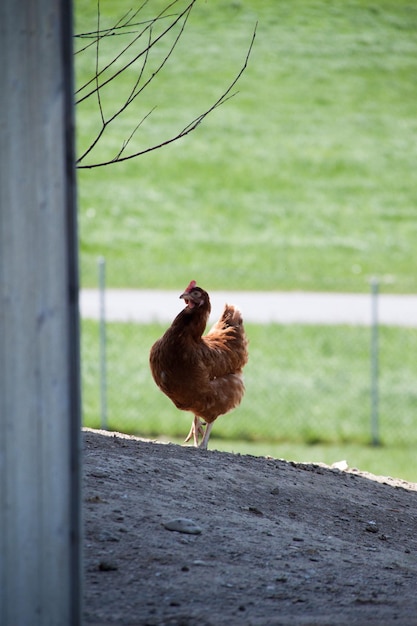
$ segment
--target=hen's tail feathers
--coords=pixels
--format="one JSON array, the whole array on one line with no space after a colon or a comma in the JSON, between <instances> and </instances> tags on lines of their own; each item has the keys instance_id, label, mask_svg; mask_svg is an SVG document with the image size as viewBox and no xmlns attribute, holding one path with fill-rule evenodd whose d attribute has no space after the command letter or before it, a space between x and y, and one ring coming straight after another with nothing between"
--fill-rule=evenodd
<instances>
[{"instance_id":1,"label":"hen's tail feathers","mask_svg":"<svg viewBox=\"0 0 417 626\"><path fill-rule=\"evenodd\" d=\"M238 327L243 325L243 321L241 313L239 309L233 305L226 305L222 315L220 319L223 320L225 325L231 327Z\"/></svg>"},{"instance_id":2,"label":"hen's tail feathers","mask_svg":"<svg viewBox=\"0 0 417 626\"><path fill-rule=\"evenodd\" d=\"M206 337L206 341L210 346L224 351L229 354L229 361L230 369L239 372L247 362L248 358L247 346L248 342L246 336L241 313L239 309L233 305L226 305L220 318L211 329Z\"/></svg>"},{"instance_id":3,"label":"hen's tail feathers","mask_svg":"<svg viewBox=\"0 0 417 626\"><path fill-rule=\"evenodd\" d=\"M240 326L243 330L243 319L241 313L239 309L233 305L226 304L223 312L220 318L212 328L209 333L215 332L221 329L225 330L228 328L234 328L239 329Z\"/></svg>"}]
</instances>

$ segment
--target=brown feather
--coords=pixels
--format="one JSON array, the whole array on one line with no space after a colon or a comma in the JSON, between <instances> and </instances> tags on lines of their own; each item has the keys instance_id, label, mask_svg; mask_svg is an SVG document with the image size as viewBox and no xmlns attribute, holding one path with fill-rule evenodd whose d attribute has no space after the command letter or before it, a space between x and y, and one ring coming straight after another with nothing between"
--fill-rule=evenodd
<instances>
[{"instance_id":1,"label":"brown feather","mask_svg":"<svg viewBox=\"0 0 417 626\"><path fill-rule=\"evenodd\" d=\"M211 308L208 294L192 282L182 296L188 304L177 316L162 337L152 346L150 354L150 366L155 382L179 409L190 411L196 416L209 423L237 406L241 401L245 390L242 375L242 370L248 359L247 340L240 311L234 305L226 305L220 318L207 335L203 336Z\"/></svg>"}]
</instances>

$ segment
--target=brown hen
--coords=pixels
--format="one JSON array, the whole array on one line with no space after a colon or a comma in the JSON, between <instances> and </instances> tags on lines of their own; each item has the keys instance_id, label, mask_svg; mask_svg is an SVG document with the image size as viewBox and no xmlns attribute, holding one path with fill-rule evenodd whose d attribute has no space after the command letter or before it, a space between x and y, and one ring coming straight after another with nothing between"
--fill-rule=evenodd
<instances>
[{"instance_id":1,"label":"brown hen","mask_svg":"<svg viewBox=\"0 0 417 626\"><path fill-rule=\"evenodd\" d=\"M193 436L195 445L206 449L213 423L217 418L239 405L245 391L242 374L242 370L248 359L247 340L240 311L233 305L226 305L220 318L207 335L203 336L211 309L209 294L192 281L180 297L186 302L186 306L176 317L166 332L152 347L150 353L150 367L155 382L179 409L193 412L194 418L191 429L185 441L189 441Z\"/></svg>"}]
</instances>

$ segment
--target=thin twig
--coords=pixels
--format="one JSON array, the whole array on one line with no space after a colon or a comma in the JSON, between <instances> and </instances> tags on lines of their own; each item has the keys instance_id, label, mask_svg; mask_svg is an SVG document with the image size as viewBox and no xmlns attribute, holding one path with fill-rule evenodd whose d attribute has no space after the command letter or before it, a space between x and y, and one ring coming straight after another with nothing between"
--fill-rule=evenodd
<instances>
[{"instance_id":1,"label":"thin twig","mask_svg":"<svg viewBox=\"0 0 417 626\"><path fill-rule=\"evenodd\" d=\"M192 0L189 4L161 34L153 40L151 47L154 47L169 31L173 29L184 16L190 13L192 8L196 1L197 0ZM100 84L98 88L101 89L115 79L138 60L142 56L147 53L147 49L140 52L111 76ZM110 63L101 70L100 75L112 66L143 34L151 26L149 25L135 37ZM95 88L82 97L77 100L74 104L79 104L91 96L95 94L97 87ZM175 0L151 22L151 24L155 23L163 13L179 0ZM77 93L83 90L86 86L95 80L94 77L76 92Z\"/></svg>"},{"instance_id":2,"label":"thin twig","mask_svg":"<svg viewBox=\"0 0 417 626\"><path fill-rule=\"evenodd\" d=\"M153 112L156 108L156 106L154 106L151 111L150 111L146 114L135 128L130 135L127 140L124 141L122 146L119 152L113 160L113 162L117 162L119 161L122 154L126 148L136 132L142 124Z\"/></svg>"},{"instance_id":3,"label":"thin twig","mask_svg":"<svg viewBox=\"0 0 417 626\"><path fill-rule=\"evenodd\" d=\"M145 56L139 73L136 81L126 102L125 106L119 111L121 112L133 101L135 97L135 93L142 79L147 63L149 56L150 46L152 39L152 28L150 28L149 31L148 44Z\"/></svg>"},{"instance_id":4,"label":"thin twig","mask_svg":"<svg viewBox=\"0 0 417 626\"><path fill-rule=\"evenodd\" d=\"M96 89L98 105L103 126L105 125L105 121L102 107L100 90L98 83L98 77L99 71L98 73L99 61L99 47L101 38L97 35L96 54L96 69L95 73L96 77L96 81L97 91ZM100 0L97 0L97 33L101 32L100 31Z\"/></svg>"},{"instance_id":5,"label":"thin twig","mask_svg":"<svg viewBox=\"0 0 417 626\"><path fill-rule=\"evenodd\" d=\"M159 72L166 63L171 55L183 32L191 10L185 15L183 23L178 34L164 58L156 69L142 86L140 89L137 89L138 83L141 77L141 74L136 82L133 90L123 105L109 118L105 122L102 117L102 127L95 138L87 149L77 160L77 165L80 164L93 149L101 138L109 124L124 111L139 94L146 88ZM150 50L152 46L151 31L150 32L148 45L145 51L145 57L142 69L143 71Z\"/></svg>"},{"instance_id":6,"label":"thin twig","mask_svg":"<svg viewBox=\"0 0 417 626\"><path fill-rule=\"evenodd\" d=\"M148 153L155 150L172 143L187 135L195 129L210 113L236 95L236 92L232 94L230 93L246 69L256 36L257 24L256 23L250 44L242 67L235 78L231 83L227 89L210 108L198 116L178 133L169 139L125 157L120 156L125 149L133 134L128 140L117 157L110 160L88 165L76 165L80 169L91 169L108 165L118 162L118 163L126 161ZM78 162L79 164L82 159L79 159Z\"/></svg>"},{"instance_id":7,"label":"thin twig","mask_svg":"<svg viewBox=\"0 0 417 626\"><path fill-rule=\"evenodd\" d=\"M136 31L132 31L132 33L116 33L117 30L126 28L127 24L122 24L122 23L132 11L130 8L129 11L117 21L115 25L109 28L105 29L101 29L97 35L97 31L93 31L74 35L74 38L85 39L94 39L85 46L74 52L75 55L80 54L93 45L95 45L97 36L98 35L102 38L109 36L131 34ZM136 26L142 24L140 23L129 26Z\"/></svg>"}]
</instances>

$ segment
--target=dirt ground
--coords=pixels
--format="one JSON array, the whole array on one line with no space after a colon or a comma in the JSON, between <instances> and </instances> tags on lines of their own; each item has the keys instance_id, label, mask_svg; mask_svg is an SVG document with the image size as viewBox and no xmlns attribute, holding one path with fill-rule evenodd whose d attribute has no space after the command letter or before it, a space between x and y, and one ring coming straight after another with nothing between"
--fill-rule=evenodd
<instances>
[{"instance_id":1,"label":"dirt ground","mask_svg":"<svg viewBox=\"0 0 417 626\"><path fill-rule=\"evenodd\" d=\"M417 485L349 470L256 457L149 442L123 435L88 430L84 432L84 491L83 495L85 556L84 620L89 625L209 626L342 625L417 625Z\"/></svg>"}]
</instances>

